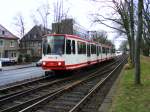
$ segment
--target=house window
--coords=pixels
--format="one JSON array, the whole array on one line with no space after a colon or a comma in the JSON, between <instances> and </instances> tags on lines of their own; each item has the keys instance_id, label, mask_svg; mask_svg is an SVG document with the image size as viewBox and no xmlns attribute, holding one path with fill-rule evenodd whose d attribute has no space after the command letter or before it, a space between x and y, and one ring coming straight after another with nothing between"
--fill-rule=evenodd
<instances>
[{"instance_id":1,"label":"house window","mask_svg":"<svg viewBox=\"0 0 150 112\"><path fill-rule=\"evenodd\" d=\"M33 41L32 44L33 48L35 45L35 43Z\"/></svg>"},{"instance_id":2,"label":"house window","mask_svg":"<svg viewBox=\"0 0 150 112\"><path fill-rule=\"evenodd\" d=\"M0 58L2 58L2 53L0 51Z\"/></svg>"},{"instance_id":3,"label":"house window","mask_svg":"<svg viewBox=\"0 0 150 112\"><path fill-rule=\"evenodd\" d=\"M14 41L11 41L10 43L10 47L14 47Z\"/></svg>"},{"instance_id":4,"label":"house window","mask_svg":"<svg viewBox=\"0 0 150 112\"><path fill-rule=\"evenodd\" d=\"M28 36L28 39L30 39L30 35L28 34L27 38Z\"/></svg>"},{"instance_id":5,"label":"house window","mask_svg":"<svg viewBox=\"0 0 150 112\"><path fill-rule=\"evenodd\" d=\"M14 53L14 57L16 57L16 53Z\"/></svg>"},{"instance_id":6,"label":"house window","mask_svg":"<svg viewBox=\"0 0 150 112\"><path fill-rule=\"evenodd\" d=\"M38 42L38 46L41 46L41 42Z\"/></svg>"},{"instance_id":7,"label":"house window","mask_svg":"<svg viewBox=\"0 0 150 112\"><path fill-rule=\"evenodd\" d=\"M37 36L35 35L37 34L34 34L34 38L35 40Z\"/></svg>"},{"instance_id":8,"label":"house window","mask_svg":"<svg viewBox=\"0 0 150 112\"><path fill-rule=\"evenodd\" d=\"M5 31L2 31L2 35L5 35Z\"/></svg>"},{"instance_id":9,"label":"house window","mask_svg":"<svg viewBox=\"0 0 150 112\"><path fill-rule=\"evenodd\" d=\"M12 51L11 56L13 59L13 53Z\"/></svg>"},{"instance_id":10,"label":"house window","mask_svg":"<svg viewBox=\"0 0 150 112\"><path fill-rule=\"evenodd\" d=\"M3 40L0 40L0 47L4 46L3 45Z\"/></svg>"}]
</instances>

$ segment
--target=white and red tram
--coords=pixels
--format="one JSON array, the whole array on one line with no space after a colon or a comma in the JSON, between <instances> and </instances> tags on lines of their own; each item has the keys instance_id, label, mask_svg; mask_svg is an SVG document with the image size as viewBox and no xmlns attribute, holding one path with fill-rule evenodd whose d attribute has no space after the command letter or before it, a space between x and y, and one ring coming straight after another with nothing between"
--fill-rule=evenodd
<instances>
[{"instance_id":1,"label":"white and red tram","mask_svg":"<svg viewBox=\"0 0 150 112\"><path fill-rule=\"evenodd\" d=\"M66 71L78 69L84 67L89 66L93 64L99 63L103 61L112 59L114 57L113 48L110 46L105 45L103 44L92 42L88 40L79 37L79 36L64 34L49 34L43 37L43 50L42 63L42 67L46 72L51 70L56 71Z\"/></svg>"}]
</instances>

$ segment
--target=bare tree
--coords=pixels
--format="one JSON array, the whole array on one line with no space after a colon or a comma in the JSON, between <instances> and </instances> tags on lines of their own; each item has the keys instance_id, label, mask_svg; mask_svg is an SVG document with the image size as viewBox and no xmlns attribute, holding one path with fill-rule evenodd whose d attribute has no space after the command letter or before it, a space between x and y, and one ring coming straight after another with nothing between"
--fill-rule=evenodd
<instances>
[{"instance_id":1,"label":"bare tree","mask_svg":"<svg viewBox=\"0 0 150 112\"><path fill-rule=\"evenodd\" d=\"M135 63L136 61L135 66L135 84L141 84L140 71L141 71L140 64L140 42L142 37L142 33L143 29L142 30L143 26L143 19L142 15L143 17L142 11L143 13L143 0L138 0L138 24L137 33L135 45Z\"/></svg>"},{"instance_id":2,"label":"bare tree","mask_svg":"<svg viewBox=\"0 0 150 112\"><path fill-rule=\"evenodd\" d=\"M92 37L93 41L99 42L104 44L107 43L107 32L104 31L91 31L91 34L93 32Z\"/></svg>"},{"instance_id":3,"label":"bare tree","mask_svg":"<svg viewBox=\"0 0 150 112\"><path fill-rule=\"evenodd\" d=\"M68 15L69 7L67 10L66 6L64 9L64 0L56 0L53 5L54 7L53 6L54 10L53 8L54 13L54 17L53 15L54 19L53 23L54 22L52 25L52 32L55 33L59 33L57 34L62 33L63 33L63 29L66 29L65 24L62 23L66 23L61 21L64 20L68 17Z\"/></svg>"},{"instance_id":4,"label":"bare tree","mask_svg":"<svg viewBox=\"0 0 150 112\"><path fill-rule=\"evenodd\" d=\"M149 32L150 26L149 17L149 6L150 2L149 0L145 0L147 1L147 4L145 4L146 10L144 10L145 11L144 18L144 28L143 27L143 4L143 0L138 0L138 6L134 6L134 4L133 0L123 0L125 1L119 0L112 0L112 2L114 5L114 7L110 6L119 16L120 14L120 19L112 18L112 17L107 18L102 16L102 15L99 16L97 13L96 18L96 22L98 22L104 25L119 31L120 32L122 32L126 34L128 38L128 41L130 49L130 55L132 63L135 64L135 84L139 84L141 83L140 78L140 49L141 39L143 35L147 42L149 38L148 38L149 36L145 36L143 34L143 30L144 29L144 34L150 34ZM116 27L107 25L107 24L103 22L106 20L108 20L120 25L124 29L120 29ZM138 19L135 19L135 15L134 8L138 8ZM102 17L102 19L100 19L97 17ZM135 37L135 33L136 35L136 40ZM136 24L136 28L135 26Z\"/></svg>"},{"instance_id":5,"label":"bare tree","mask_svg":"<svg viewBox=\"0 0 150 112\"><path fill-rule=\"evenodd\" d=\"M31 18L34 24L35 25L39 25L40 24L39 21L35 15L36 14L31 14Z\"/></svg>"},{"instance_id":6,"label":"bare tree","mask_svg":"<svg viewBox=\"0 0 150 112\"><path fill-rule=\"evenodd\" d=\"M50 14L50 10L48 2L45 4L44 4L39 8L37 10L38 13L41 18L42 22L42 25L44 28L45 33L48 33L46 29L48 28L48 15ZM35 20L34 20L35 22L37 21Z\"/></svg>"},{"instance_id":7,"label":"bare tree","mask_svg":"<svg viewBox=\"0 0 150 112\"><path fill-rule=\"evenodd\" d=\"M14 21L14 24L17 28L17 32L18 32L20 37L22 38L24 36L25 32L25 24L23 16L20 14L18 14L14 19L15 23Z\"/></svg>"},{"instance_id":8,"label":"bare tree","mask_svg":"<svg viewBox=\"0 0 150 112\"><path fill-rule=\"evenodd\" d=\"M57 22L61 22L61 20L67 18L68 15L69 7L66 11L64 8L64 0L57 0L55 1L53 7L54 5L54 22L56 23Z\"/></svg>"},{"instance_id":9,"label":"bare tree","mask_svg":"<svg viewBox=\"0 0 150 112\"><path fill-rule=\"evenodd\" d=\"M145 2L144 7L145 5L143 12L144 18L143 20L144 24L143 29L144 33L143 31L144 34L143 37L146 43L150 46L150 0L145 0L144 4Z\"/></svg>"},{"instance_id":10,"label":"bare tree","mask_svg":"<svg viewBox=\"0 0 150 112\"><path fill-rule=\"evenodd\" d=\"M133 14L134 16L133 7L133 1L124 0L126 1L118 0L113 0L108 2L112 2L113 6L106 6L108 7L112 9L113 9L114 13L113 12L112 17L105 17L102 15L98 13L96 14L94 14L94 22L97 22L106 26L113 29L118 31L121 34L126 34L127 36L130 49L130 56L132 64L134 65L134 25ZM110 25L105 22L106 21L110 21L114 24L116 25L114 26Z\"/></svg>"}]
</instances>

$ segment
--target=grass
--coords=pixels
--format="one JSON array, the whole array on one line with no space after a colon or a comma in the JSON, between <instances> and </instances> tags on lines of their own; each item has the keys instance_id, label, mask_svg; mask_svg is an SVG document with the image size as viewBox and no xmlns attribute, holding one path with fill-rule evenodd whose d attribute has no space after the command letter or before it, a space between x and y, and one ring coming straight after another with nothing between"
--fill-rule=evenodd
<instances>
[{"instance_id":1,"label":"grass","mask_svg":"<svg viewBox=\"0 0 150 112\"><path fill-rule=\"evenodd\" d=\"M120 84L118 85L118 89L116 94L113 100L113 103L111 108L109 112L150 112L150 56L149 58L147 57L141 56L141 85L135 85L134 82L134 70L132 69L128 70L124 70L122 75L123 75L122 79L120 80Z\"/></svg>"}]
</instances>

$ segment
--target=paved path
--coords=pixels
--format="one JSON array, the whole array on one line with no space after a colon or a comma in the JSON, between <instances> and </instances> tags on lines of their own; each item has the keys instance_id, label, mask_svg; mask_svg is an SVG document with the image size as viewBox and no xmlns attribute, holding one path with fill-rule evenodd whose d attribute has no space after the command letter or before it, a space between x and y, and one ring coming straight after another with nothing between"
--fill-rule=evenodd
<instances>
[{"instance_id":1,"label":"paved path","mask_svg":"<svg viewBox=\"0 0 150 112\"><path fill-rule=\"evenodd\" d=\"M32 78L42 76L44 75L44 72L41 67L31 67L19 69L13 69L17 67L11 67L11 69L9 68L8 70L8 68L2 71L0 71L0 86L4 85L18 81L19 81Z\"/></svg>"},{"instance_id":2,"label":"paved path","mask_svg":"<svg viewBox=\"0 0 150 112\"><path fill-rule=\"evenodd\" d=\"M18 65L6 66L2 67L3 72L4 71L18 69L23 68L34 67L35 65L35 63L33 63L29 64Z\"/></svg>"}]
</instances>

